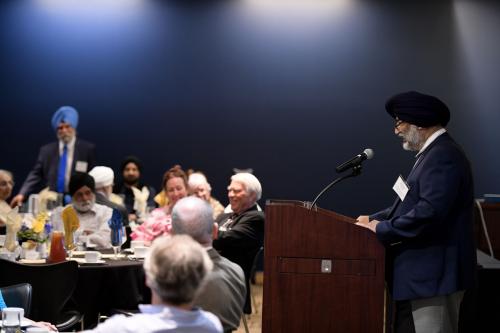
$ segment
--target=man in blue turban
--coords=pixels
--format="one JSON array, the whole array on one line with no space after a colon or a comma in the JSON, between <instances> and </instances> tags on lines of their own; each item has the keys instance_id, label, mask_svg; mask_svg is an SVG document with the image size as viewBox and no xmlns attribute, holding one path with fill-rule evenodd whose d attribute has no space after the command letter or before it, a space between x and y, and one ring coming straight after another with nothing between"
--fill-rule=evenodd
<instances>
[{"instance_id":1,"label":"man in blue turban","mask_svg":"<svg viewBox=\"0 0 500 333\"><path fill-rule=\"evenodd\" d=\"M475 282L476 253L473 237L473 182L470 164L461 147L454 141L445 128L450 118L450 112L445 103L433 96L411 91L392 96L386 103L386 110L395 121L394 132L402 141L403 149L416 152L416 160L406 179L399 175L393 188L397 195L395 202L391 207L369 216L359 216L357 224L373 231L386 249L386 273L390 292L395 304L396 313L394 327L395 333L410 332L420 333L433 332L457 332L460 306L465 290L472 288Z\"/></svg>"},{"instance_id":2,"label":"man in blue turban","mask_svg":"<svg viewBox=\"0 0 500 333\"><path fill-rule=\"evenodd\" d=\"M88 142L77 138L76 133L79 117L77 110L70 106L61 106L54 114L51 121L52 126L57 135L58 141L50 143L41 147L35 165L24 182L19 193L12 199L11 204L13 207L21 204L30 194L35 193L48 186L50 190L58 192L62 194L68 194L68 187L71 176L76 172L88 172L95 164L95 148L94 144Z\"/></svg>"}]
</instances>

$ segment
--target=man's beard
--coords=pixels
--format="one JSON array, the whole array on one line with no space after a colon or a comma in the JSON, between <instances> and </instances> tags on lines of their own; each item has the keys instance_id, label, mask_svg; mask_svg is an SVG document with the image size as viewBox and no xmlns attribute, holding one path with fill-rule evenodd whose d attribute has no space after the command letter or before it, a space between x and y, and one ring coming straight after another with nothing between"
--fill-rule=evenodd
<instances>
[{"instance_id":1,"label":"man's beard","mask_svg":"<svg viewBox=\"0 0 500 333\"><path fill-rule=\"evenodd\" d=\"M73 138L75 136L72 134L68 134L70 135L58 135L58 139L66 144L69 144Z\"/></svg>"},{"instance_id":2,"label":"man's beard","mask_svg":"<svg viewBox=\"0 0 500 333\"><path fill-rule=\"evenodd\" d=\"M419 131L418 130L417 126L414 125L410 125L408 130L406 132L402 132L398 135L403 139L403 149L404 149L408 151L418 151L421 149L422 143L422 137Z\"/></svg>"},{"instance_id":3,"label":"man's beard","mask_svg":"<svg viewBox=\"0 0 500 333\"><path fill-rule=\"evenodd\" d=\"M91 210L94 205L95 201L96 200L85 200L87 201L79 202L75 201L73 202L73 206L77 211L81 213L85 213Z\"/></svg>"},{"instance_id":4,"label":"man's beard","mask_svg":"<svg viewBox=\"0 0 500 333\"><path fill-rule=\"evenodd\" d=\"M124 182L128 185L134 185L139 182L139 177L124 177Z\"/></svg>"}]
</instances>

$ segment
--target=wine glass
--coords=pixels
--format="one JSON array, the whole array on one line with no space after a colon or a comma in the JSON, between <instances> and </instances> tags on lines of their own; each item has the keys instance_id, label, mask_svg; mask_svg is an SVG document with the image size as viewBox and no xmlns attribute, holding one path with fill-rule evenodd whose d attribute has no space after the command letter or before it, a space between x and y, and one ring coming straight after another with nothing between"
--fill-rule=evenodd
<instances>
[{"instance_id":1,"label":"wine glass","mask_svg":"<svg viewBox=\"0 0 500 333\"><path fill-rule=\"evenodd\" d=\"M120 229L112 229L111 232L111 242L114 254L114 256L110 259L115 260L119 260L118 255L120 251L122 243L122 228L118 228Z\"/></svg>"}]
</instances>

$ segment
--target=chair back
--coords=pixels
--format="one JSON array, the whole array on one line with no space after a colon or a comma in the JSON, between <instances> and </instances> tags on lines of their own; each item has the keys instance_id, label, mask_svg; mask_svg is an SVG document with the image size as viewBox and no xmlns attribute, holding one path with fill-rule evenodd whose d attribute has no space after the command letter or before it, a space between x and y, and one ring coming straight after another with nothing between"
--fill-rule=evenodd
<instances>
[{"instance_id":1,"label":"chair back","mask_svg":"<svg viewBox=\"0 0 500 333\"><path fill-rule=\"evenodd\" d=\"M30 313L32 296L32 286L28 283L21 283L23 284L18 284L4 287L0 287L0 291L5 302L8 307L19 307L24 309L25 317L30 317Z\"/></svg>"},{"instance_id":2,"label":"chair back","mask_svg":"<svg viewBox=\"0 0 500 333\"><path fill-rule=\"evenodd\" d=\"M27 265L0 259L0 286L6 286L21 283L29 283L32 287L32 298L30 318L36 321L45 321L53 323L57 323L63 308L72 295L77 283L78 275L78 264L74 261L68 261L54 264L32 265Z\"/></svg>"}]
</instances>

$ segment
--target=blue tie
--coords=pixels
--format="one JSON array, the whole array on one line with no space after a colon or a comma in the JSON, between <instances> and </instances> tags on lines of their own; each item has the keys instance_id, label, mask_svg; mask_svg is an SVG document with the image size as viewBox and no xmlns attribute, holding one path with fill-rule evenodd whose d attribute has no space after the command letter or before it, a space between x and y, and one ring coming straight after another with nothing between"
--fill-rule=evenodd
<instances>
[{"instance_id":1,"label":"blue tie","mask_svg":"<svg viewBox=\"0 0 500 333\"><path fill-rule=\"evenodd\" d=\"M66 172L67 158L68 148L67 150L67 145L64 145L63 152L60 158L58 171L57 184L57 192L62 193L64 193L65 187L65 178Z\"/></svg>"}]
</instances>

